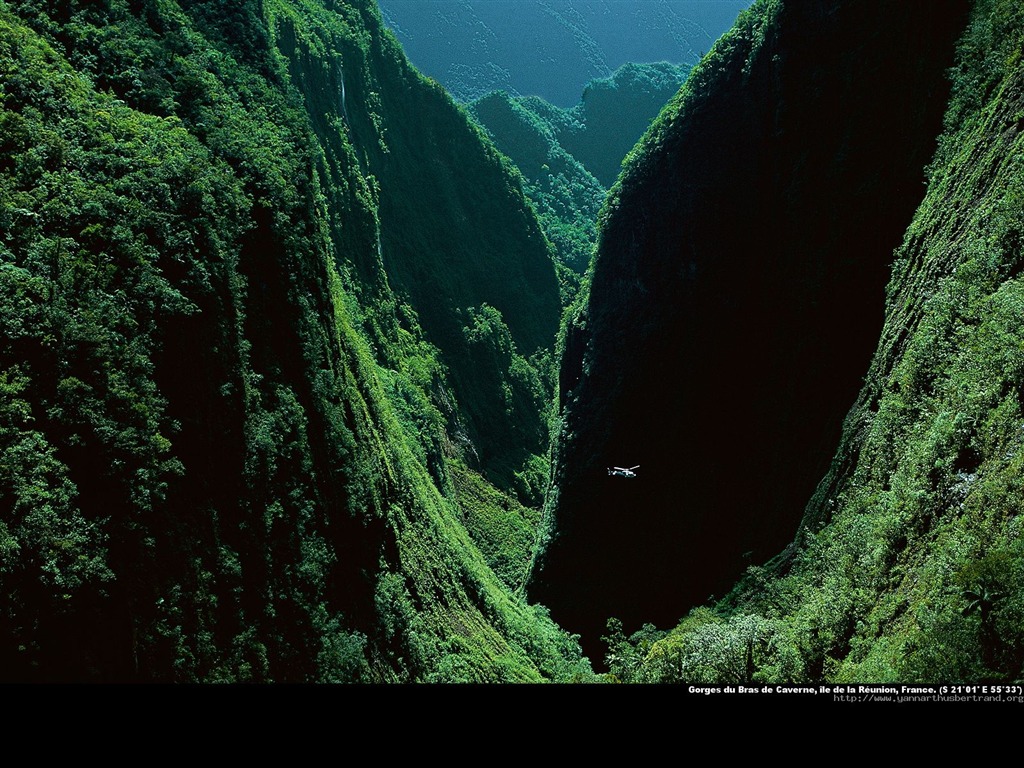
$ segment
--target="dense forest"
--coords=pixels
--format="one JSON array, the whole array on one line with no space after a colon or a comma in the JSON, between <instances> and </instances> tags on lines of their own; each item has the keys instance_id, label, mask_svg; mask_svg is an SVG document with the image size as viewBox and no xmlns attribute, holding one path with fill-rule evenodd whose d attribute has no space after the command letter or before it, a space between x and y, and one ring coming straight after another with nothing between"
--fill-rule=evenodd
<instances>
[{"instance_id":1,"label":"dense forest","mask_svg":"<svg viewBox=\"0 0 1024 768\"><path fill-rule=\"evenodd\" d=\"M688 69L664 62L655 64L625 64L610 77L593 80L585 87L580 101L570 109L561 109L536 96L514 97L503 91L494 91L469 105L471 114L522 174L524 193L533 204L542 228L555 249L556 260L560 267L563 304L572 302L597 240L597 217L606 194L620 172L622 161L664 106L686 79Z\"/></svg>"},{"instance_id":2,"label":"dense forest","mask_svg":"<svg viewBox=\"0 0 1024 768\"><path fill-rule=\"evenodd\" d=\"M335 681L522 681L588 679L592 673L576 642L521 596L547 473L547 423L560 304L554 260L514 170L443 90L411 69L371 1L38 2L0 3L2 287L0 490L0 666L5 680Z\"/></svg>"},{"instance_id":3,"label":"dense forest","mask_svg":"<svg viewBox=\"0 0 1024 768\"><path fill-rule=\"evenodd\" d=\"M373 0L0 0L0 615L0 682L724 682L1015 681L1024 674L1024 486L1024 282L1024 11L1016 1L758 0L693 68L631 64L592 80L575 107L496 90L463 105L411 65ZM607 469L640 465L634 478Z\"/></svg>"}]
</instances>

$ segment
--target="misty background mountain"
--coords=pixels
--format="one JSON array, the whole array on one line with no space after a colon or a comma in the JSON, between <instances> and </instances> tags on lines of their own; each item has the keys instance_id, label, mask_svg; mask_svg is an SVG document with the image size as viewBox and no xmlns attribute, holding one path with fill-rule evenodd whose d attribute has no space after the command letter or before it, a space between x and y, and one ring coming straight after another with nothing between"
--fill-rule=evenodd
<instances>
[{"instance_id":1,"label":"misty background mountain","mask_svg":"<svg viewBox=\"0 0 1024 768\"><path fill-rule=\"evenodd\" d=\"M382 15L417 68L438 80L456 100L463 102L496 145L523 174L524 188L555 251L563 300L567 304L574 296L597 241L597 215L607 191L619 175L622 160L668 100L685 81L690 69L750 3L740 0L387 0L380 3Z\"/></svg>"},{"instance_id":2,"label":"misty background mountain","mask_svg":"<svg viewBox=\"0 0 1024 768\"><path fill-rule=\"evenodd\" d=\"M470 102L498 89L515 96L537 95L560 107L571 107L578 101L584 85L592 79L608 77L622 64L662 62L692 66L733 23L739 11L749 6L750 2L737 0L379 0L384 20L397 36L410 60L420 71L442 83L459 102Z\"/></svg>"}]
</instances>

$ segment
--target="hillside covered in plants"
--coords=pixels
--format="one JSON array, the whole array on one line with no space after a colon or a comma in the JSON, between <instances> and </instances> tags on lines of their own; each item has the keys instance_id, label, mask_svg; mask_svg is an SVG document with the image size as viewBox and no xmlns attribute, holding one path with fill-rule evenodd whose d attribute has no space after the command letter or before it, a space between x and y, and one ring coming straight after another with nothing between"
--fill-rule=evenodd
<instances>
[{"instance_id":1,"label":"hillside covered in plants","mask_svg":"<svg viewBox=\"0 0 1024 768\"><path fill-rule=\"evenodd\" d=\"M1021 535L1024 393L1024 11L1015 0L758 0L707 53L632 149L627 148L683 76L671 65L628 66L593 82L576 108L495 92L465 107L411 66L373 0L0 0L0 618L0 679L4 682L727 682L1012 681L1024 677L1024 552Z\"/></svg>"},{"instance_id":2,"label":"hillside covered in plants","mask_svg":"<svg viewBox=\"0 0 1024 768\"><path fill-rule=\"evenodd\" d=\"M1024 551L1021 544L1022 320L1020 266L1024 225L1022 118L1024 17L1019 3L998 0L967 3L763 2L757 3L699 66L632 155L604 209L594 267L565 334L560 389L563 422L557 443L546 547L530 593L550 605L554 618L583 635L585 649L602 634L614 679L637 682L946 681L1020 680L1024 658ZM606 475L612 464L641 466L634 480Z\"/></svg>"},{"instance_id":3,"label":"hillside covered in plants","mask_svg":"<svg viewBox=\"0 0 1024 768\"><path fill-rule=\"evenodd\" d=\"M411 69L371 0L266 0L225 4L211 0L13 1L0 3L0 309L5 334L0 354L0 675L6 681L533 681L589 678L591 671L576 642L521 596L546 476L547 406L551 398L551 355L561 307L552 254L512 169L443 90Z\"/></svg>"},{"instance_id":4,"label":"hillside covered in plants","mask_svg":"<svg viewBox=\"0 0 1024 768\"><path fill-rule=\"evenodd\" d=\"M562 266L563 301L568 303L588 265L596 242L598 213L608 190L619 174L622 161L687 77L688 69L667 63L651 64L627 63L610 77L593 80L584 89L581 100L571 109L558 108L537 96L517 97L496 90L470 104L470 113L523 175L525 193L534 206L543 230L555 248L556 259Z\"/></svg>"}]
</instances>

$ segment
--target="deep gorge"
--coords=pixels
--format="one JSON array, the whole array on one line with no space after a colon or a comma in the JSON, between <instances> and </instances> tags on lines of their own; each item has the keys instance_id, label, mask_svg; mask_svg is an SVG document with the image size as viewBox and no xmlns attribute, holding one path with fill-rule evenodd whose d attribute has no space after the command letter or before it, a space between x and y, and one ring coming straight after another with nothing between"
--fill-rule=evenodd
<instances>
[{"instance_id":1,"label":"deep gorge","mask_svg":"<svg viewBox=\"0 0 1024 768\"><path fill-rule=\"evenodd\" d=\"M1023 233L1024 12L1011 0L924 2L758 0L706 54L624 160L606 134L631 132L686 75L669 66L632 65L590 85L577 108L496 92L463 106L409 63L373 0L59 0L0 0L0 550L0 680L6 682L719 683L1019 680L1024 662L1024 551L1020 535L1024 418L1024 302L1019 274ZM608 475L607 467L637 465L637 478Z\"/></svg>"}]
</instances>

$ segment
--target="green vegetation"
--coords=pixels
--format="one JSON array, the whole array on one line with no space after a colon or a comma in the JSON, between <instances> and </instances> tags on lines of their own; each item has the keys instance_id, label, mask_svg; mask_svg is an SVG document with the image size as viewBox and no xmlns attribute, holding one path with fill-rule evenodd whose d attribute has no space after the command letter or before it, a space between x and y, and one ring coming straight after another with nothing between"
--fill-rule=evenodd
<instances>
[{"instance_id":1,"label":"green vegetation","mask_svg":"<svg viewBox=\"0 0 1024 768\"><path fill-rule=\"evenodd\" d=\"M751 563L763 563L788 545L840 439L843 417L856 398L881 331L884 295L893 255L923 194L923 170L935 153L957 40L966 25L967 2L942 4L922 25L920 9L907 4L829 0L822 4L757 2L701 62L629 156L602 212L588 289L566 318L559 388L561 422L553 451L552 490L546 504L548 525L529 593L550 608L555 619L579 632L593 659L608 616L615 616L631 631L648 622L666 628L712 595L724 595ZM606 466L642 466L637 483L607 476Z\"/></svg>"},{"instance_id":2,"label":"green vegetation","mask_svg":"<svg viewBox=\"0 0 1024 768\"><path fill-rule=\"evenodd\" d=\"M1024 87L1024 10L1013 0L931 6L927 30L916 7L848 0L806 5L761 0L710 53L628 158L594 229L592 215L626 148L614 145L679 77L677 69L630 67L591 85L575 111L493 93L472 107L490 137L444 91L410 67L371 0L0 0L0 505L0 679L7 681L352 682L595 682L580 643L524 592L607 645L608 680L627 682L1006 681L1024 676ZM944 126L940 126L944 76L959 38ZM608 478L605 465L643 465L639 479ZM794 543L762 566L796 522L810 494ZM845 130L822 131L821 113Z\"/></svg>"},{"instance_id":3,"label":"green vegetation","mask_svg":"<svg viewBox=\"0 0 1024 768\"><path fill-rule=\"evenodd\" d=\"M671 97L675 95L688 77L690 69L662 62L654 64L624 64L611 77L592 80L584 91L581 102L567 113L568 120L560 120L556 128L559 141L569 153L579 160L605 187L611 187L619 177L622 161Z\"/></svg>"},{"instance_id":4,"label":"green vegetation","mask_svg":"<svg viewBox=\"0 0 1024 768\"><path fill-rule=\"evenodd\" d=\"M521 505L516 499L499 491L475 472L463 466L452 464L451 470L463 524L489 566L510 590L520 590L525 582L535 543L540 514L539 510Z\"/></svg>"},{"instance_id":5,"label":"green vegetation","mask_svg":"<svg viewBox=\"0 0 1024 768\"><path fill-rule=\"evenodd\" d=\"M537 97L513 97L503 92L490 93L471 104L470 111L491 136L499 149L509 157L523 176L523 189L537 211L538 218L562 268L560 272L563 305L570 304L578 289L581 275L586 271L597 239L597 217L607 189L617 178L622 160L667 101L685 80L688 69L669 64L629 64L621 66L611 77L592 80L586 87L581 102L571 109L561 109Z\"/></svg>"},{"instance_id":6,"label":"green vegetation","mask_svg":"<svg viewBox=\"0 0 1024 768\"><path fill-rule=\"evenodd\" d=\"M530 100L514 99L503 93L493 93L472 104L472 114L487 130L500 150L506 154L522 174L524 191L533 203L545 234L553 245L560 264L564 267L561 274L563 302L567 302L578 287L579 277L586 269L596 238L597 214L604 199L605 189L582 165L559 145L550 127L529 108Z\"/></svg>"},{"instance_id":7,"label":"green vegetation","mask_svg":"<svg viewBox=\"0 0 1024 768\"><path fill-rule=\"evenodd\" d=\"M92 2L0 2L0 313L6 332L0 356L0 669L7 681L526 681L591 679L577 642L516 594L537 515L491 485L496 480L534 502L546 473L546 413L559 291L548 247L507 163L439 88L410 69L370 2L159 0Z\"/></svg>"},{"instance_id":8,"label":"green vegetation","mask_svg":"<svg viewBox=\"0 0 1024 768\"><path fill-rule=\"evenodd\" d=\"M348 215L331 230L336 252L355 263L344 269L348 290L361 300L351 311L360 317L378 357L387 368L410 373L445 421L447 430L493 482L507 490L523 491L522 501L537 505L539 497L515 482L515 474L532 463L531 456L546 456L547 424L543 408L534 405L536 369L527 375L521 368L551 352L561 306L551 252L510 165L436 83L425 79L409 67L391 34L358 35L338 25L342 18L353 28L371 24L348 5L283 3L270 27L277 47L286 58L289 76L302 98L324 152L325 193L328 211L343 210ZM490 322L496 333L469 339L466 312L486 305L494 310ZM356 189L365 210L357 210L334 190ZM489 365L480 376L481 357L494 364L494 356L502 358L500 371ZM367 3L361 14L379 24L374 4ZM487 344L509 344L508 350L481 351ZM517 372L509 371L513 355L518 357ZM505 382L515 391L512 398L505 398ZM434 447L442 443L435 429ZM439 364L430 362L434 348Z\"/></svg>"},{"instance_id":9,"label":"green vegetation","mask_svg":"<svg viewBox=\"0 0 1024 768\"><path fill-rule=\"evenodd\" d=\"M622 679L670 681L1019 681L1024 663L1024 550L1021 537L1024 356L1024 286L1020 277L1024 215L1022 99L1024 10L1008 0L979 0L959 45L945 129L931 167L927 192L897 252L887 293L885 326L861 394L847 417L839 453L807 509L796 544L765 567L752 567L729 597L712 608L696 608L678 627L650 644L613 642L610 662ZM643 659L625 669L618 660L632 654Z\"/></svg>"}]
</instances>

